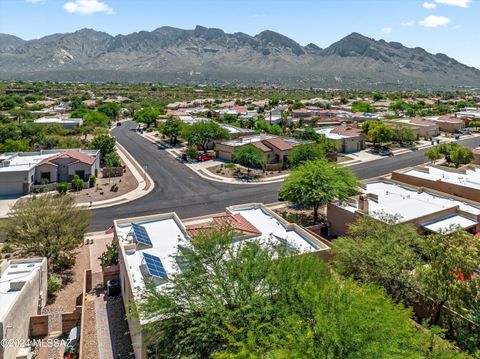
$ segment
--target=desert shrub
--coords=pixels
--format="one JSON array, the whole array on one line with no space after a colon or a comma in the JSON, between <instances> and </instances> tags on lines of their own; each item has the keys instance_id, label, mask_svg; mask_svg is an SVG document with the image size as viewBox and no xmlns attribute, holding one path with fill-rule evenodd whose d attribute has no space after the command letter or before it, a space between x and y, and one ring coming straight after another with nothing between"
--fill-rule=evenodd
<instances>
[{"instance_id":1,"label":"desert shrub","mask_svg":"<svg viewBox=\"0 0 480 359\"><path fill-rule=\"evenodd\" d=\"M47 288L48 294L53 294L60 290L62 286L62 278L59 276L55 274L50 274L48 277Z\"/></svg>"},{"instance_id":2,"label":"desert shrub","mask_svg":"<svg viewBox=\"0 0 480 359\"><path fill-rule=\"evenodd\" d=\"M68 183L64 182L60 182L56 184L56 189L59 194L66 194L66 193L68 189Z\"/></svg>"}]
</instances>

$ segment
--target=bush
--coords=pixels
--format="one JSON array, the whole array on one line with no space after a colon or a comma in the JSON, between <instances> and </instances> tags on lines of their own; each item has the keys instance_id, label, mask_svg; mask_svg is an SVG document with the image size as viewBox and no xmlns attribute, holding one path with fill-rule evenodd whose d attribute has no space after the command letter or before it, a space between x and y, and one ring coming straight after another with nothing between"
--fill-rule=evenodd
<instances>
[{"instance_id":1,"label":"bush","mask_svg":"<svg viewBox=\"0 0 480 359\"><path fill-rule=\"evenodd\" d=\"M118 241L114 240L113 240L111 244L107 245L106 249L98 259L102 262L101 263L102 267L106 267L119 264L118 263Z\"/></svg>"},{"instance_id":2,"label":"bush","mask_svg":"<svg viewBox=\"0 0 480 359\"><path fill-rule=\"evenodd\" d=\"M42 178L41 180L41 184L44 185L50 184L49 183L50 181L46 178Z\"/></svg>"},{"instance_id":3,"label":"bush","mask_svg":"<svg viewBox=\"0 0 480 359\"><path fill-rule=\"evenodd\" d=\"M49 295L53 294L60 290L62 287L62 278L59 276L55 274L50 274L48 277L47 290Z\"/></svg>"},{"instance_id":4,"label":"bush","mask_svg":"<svg viewBox=\"0 0 480 359\"><path fill-rule=\"evenodd\" d=\"M91 175L89 178L89 187L91 188L95 186L96 182L96 177L95 175Z\"/></svg>"},{"instance_id":5,"label":"bush","mask_svg":"<svg viewBox=\"0 0 480 359\"><path fill-rule=\"evenodd\" d=\"M83 179L82 179L77 175L75 175L72 180L72 185L73 189L77 191L81 191L83 189L84 183Z\"/></svg>"},{"instance_id":6,"label":"bush","mask_svg":"<svg viewBox=\"0 0 480 359\"><path fill-rule=\"evenodd\" d=\"M13 251L13 249L11 245L9 244L5 244L2 248L0 252L3 253L12 253Z\"/></svg>"},{"instance_id":7,"label":"bush","mask_svg":"<svg viewBox=\"0 0 480 359\"><path fill-rule=\"evenodd\" d=\"M61 183L57 183L56 188L57 192L60 194L66 194L68 189L68 183L64 182L59 182Z\"/></svg>"},{"instance_id":8,"label":"bush","mask_svg":"<svg viewBox=\"0 0 480 359\"><path fill-rule=\"evenodd\" d=\"M224 167L228 169L233 170L237 167L236 166L234 163L230 162L228 163L226 163Z\"/></svg>"},{"instance_id":9,"label":"bush","mask_svg":"<svg viewBox=\"0 0 480 359\"><path fill-rule=\"evenodd\" d=\"M112 152L105 155L104 160L105 167L120 167L121 165L120 159L119 155L115 152Z\"/></svg>"}]
</instances>

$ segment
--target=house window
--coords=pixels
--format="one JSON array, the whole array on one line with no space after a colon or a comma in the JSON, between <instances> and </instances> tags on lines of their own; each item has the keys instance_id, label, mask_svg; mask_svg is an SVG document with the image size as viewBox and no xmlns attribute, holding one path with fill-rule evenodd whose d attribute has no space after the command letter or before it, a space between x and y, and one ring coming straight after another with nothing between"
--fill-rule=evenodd
<instances>
[{"instance_id":1,"label":"house window","mask_svg":"<svg viewBox=\"0 0 480 359\"><path fill-rule=\"evenodd\" d=\"M77 175L82 179L86 178L85 177L85 171L83 170L76 170L75 173L75 175Z\"/></svg>"},{"instance_id":2,"label":"house window","mask_svg":"<svg viewBox=\"0 0 480 359\"><path fill-rule=\"evenodd\" d=\"M51 182L51 176L50 172L41 172L40 176L41 178L41 180L46 179L49 181L47 182Z\"/></svg>"}]
</instances>

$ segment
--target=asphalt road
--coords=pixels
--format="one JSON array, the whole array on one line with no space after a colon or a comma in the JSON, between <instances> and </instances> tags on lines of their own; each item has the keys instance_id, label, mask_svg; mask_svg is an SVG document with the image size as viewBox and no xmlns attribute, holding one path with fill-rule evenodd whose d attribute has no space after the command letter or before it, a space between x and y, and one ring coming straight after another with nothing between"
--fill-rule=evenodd
<instances>
[{"instance_id":1,"label":"asphalt road","mask_svg":"<svg viewBox=\"0 0 480 359\"><path fill-rule=\"evenodd\" d=\"M186 218L214 213L223 212L225 207L236 204L255 202L271 203L277 201L277 193L281 183L249 185L240 185L226 184L207 180L199 176L188 168L177 161L171 155L135 133L136 123L129 121L114 129L112 133L120 144L142 165L147 164L147 171L156 184L155 189L147 195L137 200L117 206L93 210L91 230L96 231L105 229L111 226L114 219L124 218L168 212L175 212L182 218ZM371 178L387 174L394 170L410 166L418 165L425 162L424 154L428 149L418 151L355 165L351 167L355 174L361 179ZM480 147L480 138L471 138L460 141L463 145L469 147Z\"/></svg>"}]
</instances>

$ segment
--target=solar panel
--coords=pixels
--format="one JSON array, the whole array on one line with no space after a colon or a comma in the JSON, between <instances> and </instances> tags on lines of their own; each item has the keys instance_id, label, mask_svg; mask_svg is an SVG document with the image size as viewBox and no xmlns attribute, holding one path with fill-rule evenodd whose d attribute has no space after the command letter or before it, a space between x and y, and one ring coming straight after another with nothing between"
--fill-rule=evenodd
<instances>
[{"instance_id":1,"label":"solar panel","mask_svg":"<svg viewBox=\"0 0 480 359\"><path fill-rule=\"evenodd\" d=\"M150 274L157 277L166 278L167 276L166 272L161 261L159 257L151 255L147 253L143 253L147 268Z\"/></svg>"},{"instance_id":2,"label":"solar panel","mask_svg":"<svg viewBox=\"0 0 480 359\"><path fill-rule=\"evenodd\" d=\"M136 223L132 223L132 228L134 232L137 242L152 247L153 245L146 230L143 226Z\"/></svg>"}]
</instances>

